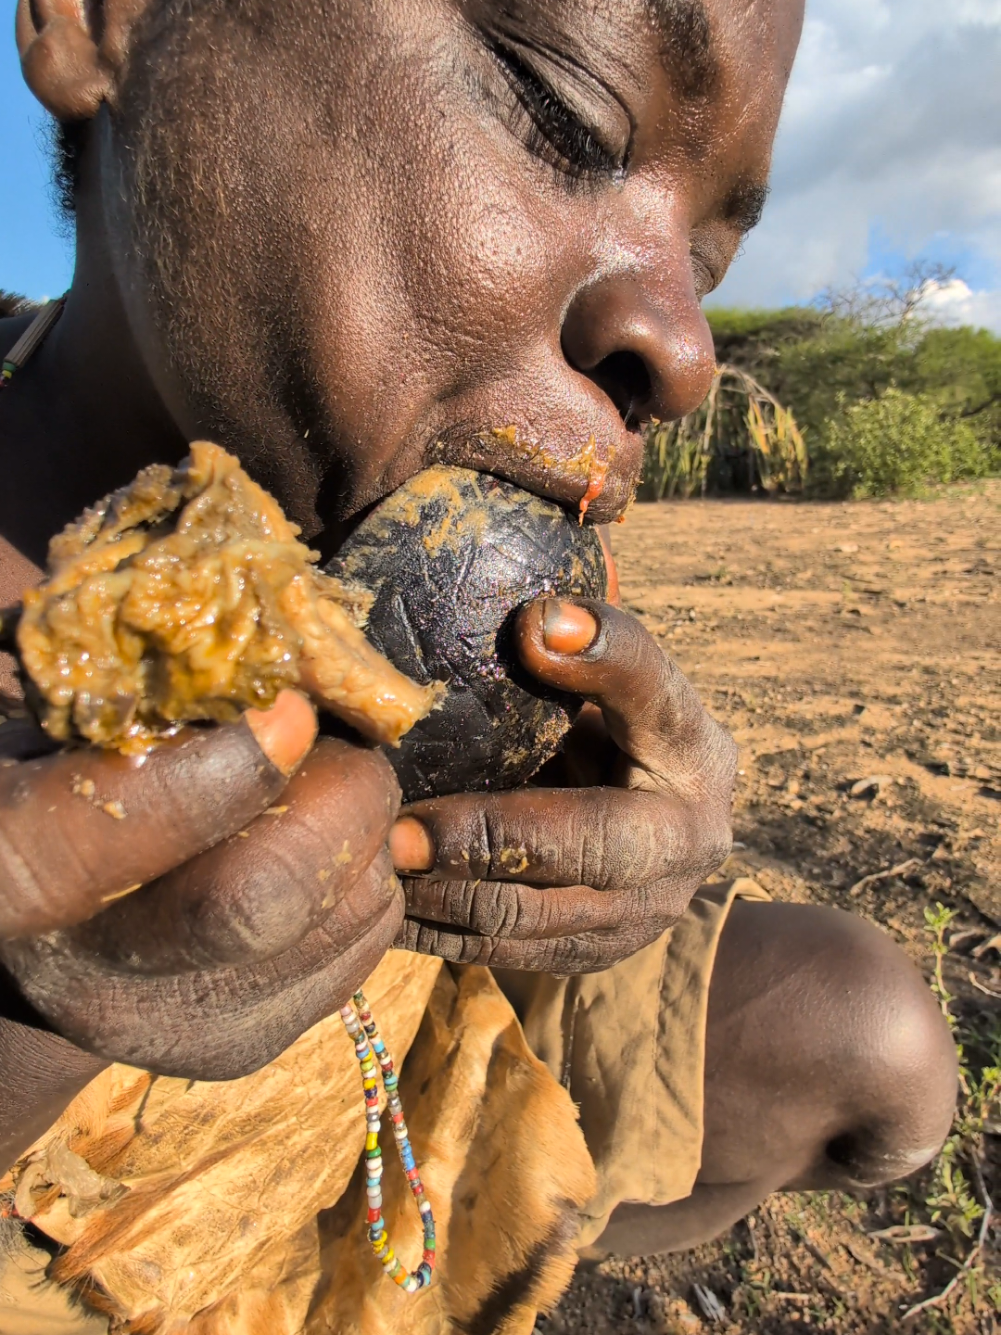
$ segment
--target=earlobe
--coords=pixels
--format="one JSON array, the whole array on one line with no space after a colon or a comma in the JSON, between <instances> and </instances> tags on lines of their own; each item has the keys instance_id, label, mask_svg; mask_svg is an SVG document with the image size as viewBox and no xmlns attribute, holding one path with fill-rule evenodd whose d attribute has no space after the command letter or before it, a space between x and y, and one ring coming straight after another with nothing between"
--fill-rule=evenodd
<instances>
[{"instance_id":1,"label":"earlobe","mask_svg":"<svg viewBox=\"0 0 1001 1335\"><path fill-rule=\"evenodd\" d=\"M112 91L112 73L103 60L83 6L71 0L19 0L16 18L16 35L24 78L37 99L58 119L65 122L86 120L93 117Z\"/></svg>"},{"instance_id":2,"label":"earlobe","mask_svg":"<svg viewBox=\"0 0 1001 1335\"><path fill-rule=\"evenodd\" d=\"M95 116L102 103L114 101L117 80L125 65L133 24L146 8L146 0L102 0L90 7L84 0L17 0L16 35L24 78L38 100L61 122L85 121Z\"/></svg>"}]
</instances>

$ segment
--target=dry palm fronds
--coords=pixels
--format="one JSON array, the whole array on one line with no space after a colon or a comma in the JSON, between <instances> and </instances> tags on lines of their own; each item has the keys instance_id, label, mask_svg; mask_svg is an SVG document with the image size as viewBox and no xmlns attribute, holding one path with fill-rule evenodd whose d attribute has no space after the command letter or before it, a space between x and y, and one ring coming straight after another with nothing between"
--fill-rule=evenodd
<instances>
[{"instance_id":1,"label":"dry palm fronds","mask_svg":"<svg viewBox=\"0 0 1001 1335\"><path fill-rule=\"evenodd\" d=\"M747 459L749 476L766 491L797 494L803 491L809 467L805 441L792 413L753 377L732 365L719 365L707 398L695 412L673 422L652 421L647 432L644 477L639 493L641 499L656 500L677 496L684 499L707 492L712 464Z\"/></svg>"}]
</instances>

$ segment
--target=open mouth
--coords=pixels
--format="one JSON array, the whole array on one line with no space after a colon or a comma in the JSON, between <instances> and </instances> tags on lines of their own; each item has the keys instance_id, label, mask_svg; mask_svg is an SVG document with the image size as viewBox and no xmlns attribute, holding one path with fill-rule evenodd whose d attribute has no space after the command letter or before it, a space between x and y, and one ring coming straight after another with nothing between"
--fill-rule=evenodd
<instances>
[{"instance_id":1,"label":"open mouth","mask_svg":"<svg viewBox=\"0 0 1001 1335\"><path fill-rule=\"evenodd\" d=\"M633 497L639 477L643 438L637 429L624 429L614 441L600 440L593 432L580 442L561 441L557 446L534 438L513 423L483 429L474 429L460 423L433 437L420 453L425 468L443 464L469 469L512 483L530 494L559 503L580 524L605 524L620 519ZM329 515L322 531L310 537L311 545L318 549L324 562L332 558L379 504L407 481L407 475L387 479L388 484L346 516L336 516L336 503L325 506L321 490L320 513Z\"/></svg>"}]
</instances>

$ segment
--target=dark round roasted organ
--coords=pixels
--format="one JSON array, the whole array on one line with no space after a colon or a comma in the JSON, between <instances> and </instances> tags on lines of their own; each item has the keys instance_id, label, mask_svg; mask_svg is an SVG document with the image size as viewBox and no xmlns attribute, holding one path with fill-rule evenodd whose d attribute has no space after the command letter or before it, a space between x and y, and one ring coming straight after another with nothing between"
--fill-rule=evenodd
<instances>
[{"instance_id":1,"label":"dark round roasted organ","mask_svg":"<svg viewBox=\"0 0 1001 1335\"><path fill-rule=\"evenodd\" d=\"M387 749L407 801L454 792L512 788L524 782L556 753L581 704L580 699L544 687L516 663L511 627L518 608L548 594L604 599L608 575L600 541L593 527L582 527L559 506L487 474L439 465L422 472L380 504L355 531L327 567L328 573L375 596L365 625L368 638L400 671L421 684L443 681L447 689L441 704L404 734L398 748Z\"/></svg>"}]
</instances>

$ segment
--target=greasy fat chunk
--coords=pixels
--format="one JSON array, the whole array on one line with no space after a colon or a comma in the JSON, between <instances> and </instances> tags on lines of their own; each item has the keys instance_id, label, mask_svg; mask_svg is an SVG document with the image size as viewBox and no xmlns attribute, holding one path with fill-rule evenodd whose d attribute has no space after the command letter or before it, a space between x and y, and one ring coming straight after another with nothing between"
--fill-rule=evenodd
<instances>
[{"instance_id":1,"label":"greasy fat chunk","mask_svg":"<svg viewBox=\"0 0 1001 1335\"><path fill-rule=\"evenodd\" d=\"M158 464L143 470L131 485L104 499L50 542L47 580L25 595L17 635L19 658L30 680L29 696L50 735L61 741L76 736L123 751L140 752L185 720L232 721L247 707L268 707L284 687L298 686L373 741L396 743L437 701L441 688L417 685L394 668L368 641L358 624L365 600L322 573L273 498L246 475L235 458L213 444L198 441L177 470Z\"/></svg>"}]
</instances>

